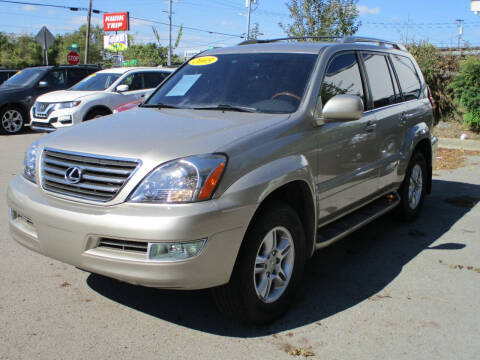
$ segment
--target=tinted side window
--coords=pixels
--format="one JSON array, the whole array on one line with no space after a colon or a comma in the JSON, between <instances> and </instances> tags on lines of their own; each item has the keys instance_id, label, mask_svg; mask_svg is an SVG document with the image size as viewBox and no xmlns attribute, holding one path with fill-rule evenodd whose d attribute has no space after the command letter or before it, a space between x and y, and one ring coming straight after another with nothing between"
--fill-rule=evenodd
<instances>
[{"instance_id":1,"label":"tinted side window","mask_svg":"<svg viewBox=\"0 0 480 360\"><path fill-rule=\"evenodd\" d=\"M75 84L84 78L88 75L88 73L86 69L68 69L67 72L68 78L68 82L69 86L71 86Z\"/></svg>"},{"instance_id":2,"label":"tinted side window","mask_svg":"<svg viewBox=\"0 0 480 360\"><path fill-rule=\"evenodd\" d=\"M154 88L158 86L168 75L167 73L157 72L150 72L144 74L144 82L145 88Z\"/></svg>"},{"instance_id":3,"label":"tinted side window","mask_svg":"<svg viewBox=\"0 0 480 360\"><path fill-rule=\"evenodd\" d=\"M8 73L4 72L0 72L0 83L2 83L6 80L8 79Z\"/></svg>"},{"instance_id":4,"label":"tinted side window","mask_svg":"<svg viewBox=\"0 0 480 360\"><path fill-rule=\"evenodd\" d=\"M61 87L66 86L67 82L66 80L65 71L63 70L53 70L55 71L50 71L47 75L44 80L48 82L49 85L53 87Z\"/></svg>"},{"instance_id":5,"label":"tinted side window","mask_svg":"<svg viewBox=\"0 0 480 360\"><path fill-rule=\"evenodd\" d=\"M396 102L395 94L389 69L386 57L381 55L367 54L363 54L363 57L366 71L369 82L374 108L378 108L393 104Z\"/></svg>"},{"instance_id":6,"label":"tinted side window","mask_svg":"<svg viewBox=\"0 0 480 360\"><path fill-rule=\"evenodd\" d=\"M129 91L139 90L144 89L143 82L143 74L141 73L135 73L126 77L121 83L121 85L128 85L129 87Z\"/></svg>"},{"instance_id":7,"label":"tinted side window","mask_svg":"<svg viewBox=\"0 0 480 360\"><path fill-rule=\"evenodd\" d=\"M421 90L421 84L417 73L413 64L409 58L403 56L393 55L392 58L393 64L399 79L401 90L403 94L405 101L417 99L419 98Z\"/></svg>"},{"instance_id":8,"label":"tinted side window","mask_svg":"<svg viewBox=\"0 0 480 360\"><path fill-rule=\"evenodd\" d=\"M360 72L356 56L354 53L349 53L345 54L342 54L335 57L328 66L322 86L321 95L323 105L331 98L336 95L345 94L357 95L357 96L361 97L365 105L363 86L360 74Z\"/></svg>"}]
</instances>

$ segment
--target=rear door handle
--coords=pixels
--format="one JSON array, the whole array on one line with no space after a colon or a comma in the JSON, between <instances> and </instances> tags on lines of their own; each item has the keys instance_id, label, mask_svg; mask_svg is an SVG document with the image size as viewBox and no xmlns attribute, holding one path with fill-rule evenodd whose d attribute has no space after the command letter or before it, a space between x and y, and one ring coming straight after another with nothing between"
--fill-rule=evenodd
<instances>
[{"instance_id":1,"label":"rear door handle","mask_svg":"<svg viewBox=\"0 0 480 360\"><path fill-rule=\"evenodd\" d=\"M376 123L372 121L368 121L366 125L365 131L367 132L371 132L375 131L375 130L377 126L377 124Z\"/></svg>"}]
</instances>

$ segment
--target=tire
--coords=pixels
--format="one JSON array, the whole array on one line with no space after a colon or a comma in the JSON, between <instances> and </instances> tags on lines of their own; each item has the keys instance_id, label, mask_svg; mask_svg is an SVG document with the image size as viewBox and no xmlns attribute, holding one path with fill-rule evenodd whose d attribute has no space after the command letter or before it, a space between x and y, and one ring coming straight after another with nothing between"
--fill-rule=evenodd
<instances>
[{"instance_id":1,"label":"tire","mask_svg":"<svg viewBox=\"0 0 480 360\"><path fill-rule=\"evenodd\" d=\"M406 221L412 221L418 216L422 209L426 193L427 177L427 164L424 155L420 152L416 152L412 157L406 172L405 178L399 190L401 200L397 210L401 218ZM420 179L421 184L417 183Z\"/></svg>"},{"instance_id":2,"label":"tire","mask_svg":"<svg viewBox=\"0 0 480 360\"><path fill-rule=\"evenodd\" d=\"M5 134L13 135L19 133L22 129L26 120L26 116L24 110L16 106L5 106L0 112L0 133Z\"/></svg>"},{"instance_id":3,"label":"tire","mask_svg":"<svg viewBox=\"0 0 480 360\"><path fill-rule=\"evenodd\" d=\"M229 283L213 289L213 296L218 309L224 314L242 322L254 324L264 324L272 322L283 314L289 307L300 284L305 262L305 237L302 224L296 212L289 206L283 203L272 203L254 219L247 232ZM274 252L271 246L274 232L276 234L278 251ZM256 262L260 258L267 260ZM289 244L291 249L286 250ZM270 284L270 288L264 286Z\"/></svg>"},{"instance_id":4,"label":"tire","mask_svg":"<svg viewBox=\"0 0 480 360\"><path fill-rule=\"evenodd\" d=\"M96 109L88 112L84 119L84 121L86 121L101 117L112 114L106 110L100 109Z\"/></svg>"}]
</instances>

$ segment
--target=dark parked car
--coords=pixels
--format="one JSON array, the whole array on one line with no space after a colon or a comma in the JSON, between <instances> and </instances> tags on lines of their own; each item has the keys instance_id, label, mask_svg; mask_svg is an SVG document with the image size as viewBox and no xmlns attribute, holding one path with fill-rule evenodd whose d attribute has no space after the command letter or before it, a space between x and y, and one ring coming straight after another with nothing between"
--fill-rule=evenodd
<instances>
[{"instance_id":1,"label":"dark parked car","mask_svg":"<svg viewBox=\"0 0 480 360\"><path fill-rule=\"evenodd\" d=\"M0 69L0 84L1 84L7 80L11 77L15 75L18 71L19 70L12 70Z\"/></svg>"},{"instance_id":2,"label":"dark parked car","mask_svg":"<svg viewBox=\"0 0 480 360\"><path fill-rule=\"evenodd\" d=\"M0 133L9 134L14 134L19 132L28 120L29 112L37 97L45 93L57 90L67 89L87 76L101 69L94 65L78 65L76 66L47 66L27 68L18 72L0 85Z\"/></svg>"}]
</instances>

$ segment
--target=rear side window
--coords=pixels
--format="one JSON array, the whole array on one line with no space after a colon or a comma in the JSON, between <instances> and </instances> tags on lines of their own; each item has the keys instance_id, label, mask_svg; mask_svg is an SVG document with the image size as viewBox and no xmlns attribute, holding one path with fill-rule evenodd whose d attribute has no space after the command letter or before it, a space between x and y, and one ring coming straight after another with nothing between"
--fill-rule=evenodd
<instances>
[{"instance_id":1,"label":"rear side window","mask_svg":"<svg viewBox=\"0 0 480 360\"><path fill-rule=\"evenodd\" d=\"M344 54L338 55L332 60L327 69L323 83L321 93L322 103L326 104L328 100L337 95L346 94L355 95L361 97L365 105L364 92L359 67L355 53L346 53Z\"/></svg>"},{"instance_id":2,"label":"rear side window","mask_svg":"<svg viewBox=\"0 0 480 360\"><path fill-rule=\"evenodd\" d=\"M87 76L89 73L86 69L82 69L80 68L78 69L69 69L67 70L68 82L69 86L71 86L77 83Z\"/></svg>"},{"instance_id":3,"label":"rear side window","mask_svg":"<svg viewBox=\"0 0 480 360\"><path fill-rule=\"evenodd\" d=\"M144 74L144 84L145 88L156 88L168 75L168 73L158 72L150 72Z\"/></svg>"},{"instance_id":4,"label":"rear side window","mask_svg":"<svg viewBox=\"0 0 480 360\"><path fill-rule=\"evenodd\" d=\"M387 58L383 55L371 54L363 54L363 58L367 75L369 82L374 109L394 104L395 104L396 100L392 79L388 66Z\"/></svg>"},{"instance_id":5,"label":"rear side window","mask_svg":"<svg viewBox=\"0 0 480 360\"><path fill-rule=\"evenodd\" d=\"M412 62L409 58L402 56L396 55L392 55L392 61L397 74L399 80L402 93L405 101L414 100L419 98L421 91L421 83L415 68Z\"/></svg>"}]
</instances>

